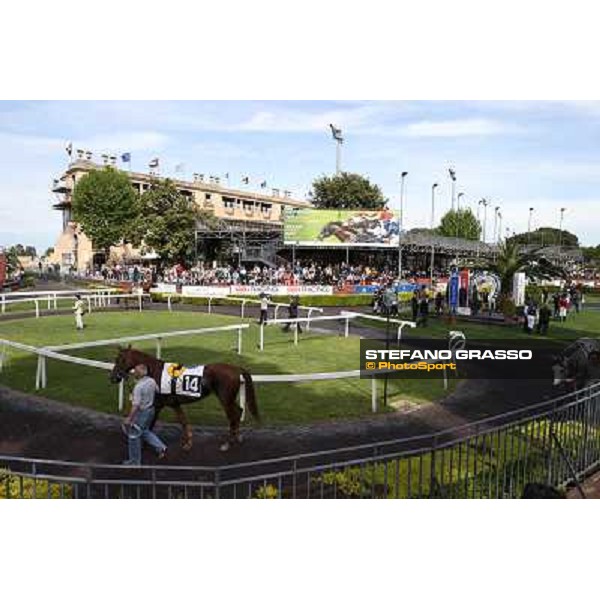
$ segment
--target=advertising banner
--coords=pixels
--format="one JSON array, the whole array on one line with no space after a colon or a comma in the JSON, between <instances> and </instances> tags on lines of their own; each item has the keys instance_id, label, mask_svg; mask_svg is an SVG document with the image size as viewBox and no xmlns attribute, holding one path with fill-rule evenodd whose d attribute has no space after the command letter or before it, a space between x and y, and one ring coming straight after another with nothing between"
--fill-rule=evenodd
<instances>
[{"instance_id":1,"label":"advertising banner","mask_svg":"<svg viewBox=\"0 0 600 600\"><path fill-rule=\"evenodd\" d=\"M398 245L399 239L399 211L383 210L361 210L301 209L286 214L284 224L284 243L311 246L368 246L393 247Z\"/></svg>"},{"instance_id":2,"label":"advertising banner","mask_svg":"<svg viewBox=\"0 0 600 600\"><path fill-rule=\"evenodd\" d=\"M203 297L226 296L230 294L230 286L182 286L182 295L185 297Z\"/></svg>"},{"instance_id":3,"label":"advertising banner","mask_svg":"<svg viewBox=\"0 0 600 600\"><path fill-rule=\"evenodd\" d=\"M458 304L459 294L459 286L460 280L459 275L456 271L452 273L449 282L449 304L452 309L455 310Z\"/></svg>"},{"instance_id":4,"label":"advertising banner","mask_svg":"<svg viewBox=\"0 0 600 600\"><path fill-rule=\"evenodd\" d=\"M152 292L159 293L176 293L176 284L158 283L157 282L151 290Z\"/></svg>"},{"instance_id":5,"label":"advertising banner","mask_svg":"<svg viewBox=\"0 0 600 600\"><path fill-rule=\"evenodd\" d=\"M516 306L520 306L524 305L525 301L525 292L526 288L527 280L525 273L521 272L516 272L513 277L513 301Z\"/></svg>"},{"instance_id":6,"label":"advertising banner","mask_svg":"<svg viewBox=\"0 0 600 600\"><path fill-rule=\"evenodd\" d=\"M244 285L233 285L229 287L231 295L257 295L264 293L271 295L331 295L334 287L326 285L266 285L262 286Z\"/></svg>"}]
</instances>

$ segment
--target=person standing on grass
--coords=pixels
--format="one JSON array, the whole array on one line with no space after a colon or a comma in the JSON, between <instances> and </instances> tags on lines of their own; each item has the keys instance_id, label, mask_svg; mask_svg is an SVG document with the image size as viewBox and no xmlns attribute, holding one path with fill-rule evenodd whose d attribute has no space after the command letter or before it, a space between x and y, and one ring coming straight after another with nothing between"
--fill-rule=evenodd
<instances>
[{"instance_id":1,"label":"person standing on grass","mask_svg":"<svg viewBox=\"0 0 600 600\"><path fill-rule=\"evenodd\" d=\"M580 297L578 292L575 288L572 293L572 302L575 309L575 312L578 313L580 312Z\"/></svg>"},{"instance_id":2,"label":"person standing on grass","mask_svg":"<svg viewBox=\"0 0 600 600\"><path fill-rule=\"evenodd\" d=\"M75 295L76 300L73 307L75 317L76 327L77 330L83 330L84 328L83 318L84 308L84 304L79 293Z\"/></svg>"},{"instance_id":3,"label":"person standing on grass","mask_svg":"<svg viewBox=\"0 0 600 600\"><path fill-rule=\"evenodd\" d=\"M413 322L417 322L417 320L419 313L419 303L418 292L415 290L411 299L411 303L412 317Z\"/></svg>"},{"instance_id":4,"label":"person standing on grass","mask_svg":"<svg viewBox=\"0 0 600 600\"><path fill-rule=\"evenodd\" d=\"M565 293L560 297L559 304L559 319L561 322L565 322L567 317L568 304L568 300Z\"/></svg>"},{"instance_id":5,"label":"person standing on grass","mask_svg":"<svg viewBox=\"0 0 600 600\"><path fill-rule=\"evenodd\" d=\"M559 318L560 308L560 297L558 293L555 293L553 296L554 316L554 318Z\"/></svg>"},{"instance_id":6,"label":"person standing on grass","mask_svg":"<svg viewBox=\"0 0 600 600\"><path fill-rule=\"evenodd\" d=\"M550 308L547 304L542 304L539 311L538 332L541 335L547 335L550 322L551 314L552 314Z\"/></svg>"},{"instance_id":7,"label":"person standing on grass","mask_svg":"<svg viewBox=\"0 0 600 600\"><path fill-rule=\"evenodd\" d=\"M291 300L288 309L288 314L290 319L295 319L299 318L299 297L296 295L291 298ZM289 322L284 325L283 331L289 331L292 324ZM299 321L293 325L297 326L299 334L303 332Z\"/></svg>"},{"instance_id":8,"label":"person standing on grass","mask_svg":"<svg viewBox=\"0 0 600 600\"><path fill-rule=\"evenodd\" d=\"M427 296L424 291L419 304L419 322L423 327L427 327L429 307Z\"/></svg>"},{"instance_id":9,"label":"person standing on grass","mask_svg":"<svg viewBox=\"0 0 600 600\"><path fill-rule=\"evenodd\" d=\"M158 386L154 379L148 376L148 370L146 365L140 364L134 368L134 376L137 382L133 390L131 400L132 405L130 412L124 422L123 427L128 439L128 460L124 461L124 465L141 465L142 441L148 443L156 452L159 459L164 458L167 448L163 441L149 429L154 421L155 410L154 403L156 394L159 390Z\"/></svg>"},{"instance_id":10,"label":"person standing on grass","mask_svg":"<svg viewBox=\"0 0 600 600\"><path fill-rule=\"evenodd\" d=\"M535 305L531 304L528 309L526 315L526 329L527 333L531 334L534 330L536 322L536 310Z\"/></svg>"},{"instance_id":11,"label":"person standing on grass","mask_svg":"<svg viewBox=\"0 0 600 600\"><path fill-rule=\"evenodd\" d=\"M263 323L267 323L268 315L268 299L265 293L261 294L260 307L260 314L259 325L262 325Z\"/></svg>"}]
</instances>

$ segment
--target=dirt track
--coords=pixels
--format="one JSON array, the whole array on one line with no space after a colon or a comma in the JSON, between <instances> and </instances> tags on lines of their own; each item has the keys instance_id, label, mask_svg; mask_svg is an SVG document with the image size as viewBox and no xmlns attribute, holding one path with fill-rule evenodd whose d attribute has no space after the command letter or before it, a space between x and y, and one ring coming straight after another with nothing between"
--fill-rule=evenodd
<instances>
[{"instance_id":1,"label":"dirt track","mask_svg":"<svg viewBox=\"0 0 600 600\"><path fill-rule=\"evenodd\" d=\"M245 442L224 455L217 449L226 434L225 428L194 427L194 447L190 453L185 453L179 449L179 428L175 425L158 423L157 431L169 445L167 464L203 465L240 462L314 451L383 440L402 438L439 431L527 405L540 393L540 383L529 381L466 381L459 385L456 392L440 403L424 406L407 413L380 415L353 421L330 422L304 426L245 428ZM0 453L42 458L114 463L123 460L125 453L125 444L118 417L31 396L0 386ZM153 457L148 455L145 462L153 462Z\"/></svg>"}]
</instances>

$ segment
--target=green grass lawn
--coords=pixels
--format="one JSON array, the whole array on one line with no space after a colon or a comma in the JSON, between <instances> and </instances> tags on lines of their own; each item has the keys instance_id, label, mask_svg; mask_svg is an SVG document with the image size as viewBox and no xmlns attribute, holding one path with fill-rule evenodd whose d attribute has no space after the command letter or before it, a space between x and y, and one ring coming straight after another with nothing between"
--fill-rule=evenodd
<instances>
[{"instance_id":1,"label":"green grass lawn","mask_svg":"<svg viewBox=\"0 0 600 600\"><path fill-rule=\"evenodd\" d=\"M359 338L313 332L302 334L299 345L294 347L292 333L283 333L279 327L273 326L265 328L265 351L261 353L257 350L259 329L253 321L245 320L252 325L244 334L242 356L236 353L237 333L233 331L214 334L197 335L163 340L163 359L192 364L204 364L214 362L229 362L247 367L253 374L272 374L326 372L358 369L359 360ZM37 346L47 346L136 335L235 324L241 321L236 317L200 313L132 312L95 312L85 318L87 328L82 332L75 331L73 316L56 316L0 322L0 337ZM331 419L354 418L369 414L371 410L371 382L355 378L330 381L289 384L257 384L259 407L265 424L305 423ZM57 361L48 360L48 386L42 393L47 397L112 413L117 413L117 387L109 385L107 372ZM394 410L393 404L404 401L419 403L437 400L445 395L441 381L409 380L389 380L389 406L380 410ZM9 360L0 376L0 383L35 394L36 356L9 349ZM186 408L193 423L226 425L226 420L216 398L211 396ZM115 358L117 348L108 346L76 351L72 354L110 362ZM136 342L135 347L155 353L155 341ZM161 418L171 419L170 411L165 410ZM378 382L380 397L383 383Z\"/></svg>"}]
</instances>

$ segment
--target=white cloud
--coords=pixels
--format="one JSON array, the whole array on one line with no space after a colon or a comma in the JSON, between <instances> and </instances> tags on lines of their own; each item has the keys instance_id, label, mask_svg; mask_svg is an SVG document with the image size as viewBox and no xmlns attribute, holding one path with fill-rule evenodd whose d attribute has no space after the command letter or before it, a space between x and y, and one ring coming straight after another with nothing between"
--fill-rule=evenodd
<instances>
[{"instance_id":1,"label":"white cloud","mask_svg":"<svg viewBox=\"0 0 600 600\"><path fill-rule=\"evenodd\" d=\"M405 135L409 137L451 137L474 136L484 136L508 133L515 133L516 127L496 120L476 118L477 119L463 119L439 121L421 121L408 124L402 130Z\"/></svg>"},{"instance_id":2,"label":"white cloud","mask_svg":"<svg viewBox=\"0 0 600 600\"><path fill-rule=\"evenodd\" d=\"M113 134L100 134L81 140L74 140L73 144L75 148L89 149L95 153L104 152L141 151L150 152L154 152L163 148L167 145L169 138L164 134L152 131L133 131Z\"/></svg>"},{"instance_id":3,"label":"white cloud","mask_svg":"<svg viewBox=\"0 0 600 600\"><path fill-rule=\"evenodd\" d=\"M261 110L255 113L245 121L228 127L229 130L238 131L283 132L302 132L325 131L331 122L342 128L358 128L369 124L371 119L381 114L386 109L381 105L372 103L367 105L316 112L307 110Z\"/></svg>"},{"instance_id":4,"label":"white cloud","mask_svg":"<svg viewBox=\"0 0 600 600\"><path fill-rule=\"evenodd\" d=\"M0 152L8 154L21 149L26 150L28 155L44 155L53 153L64 148L64 141L56 138L40 136L35 136L23 134L0 132Z\"/></svg>"}]
</instances>

